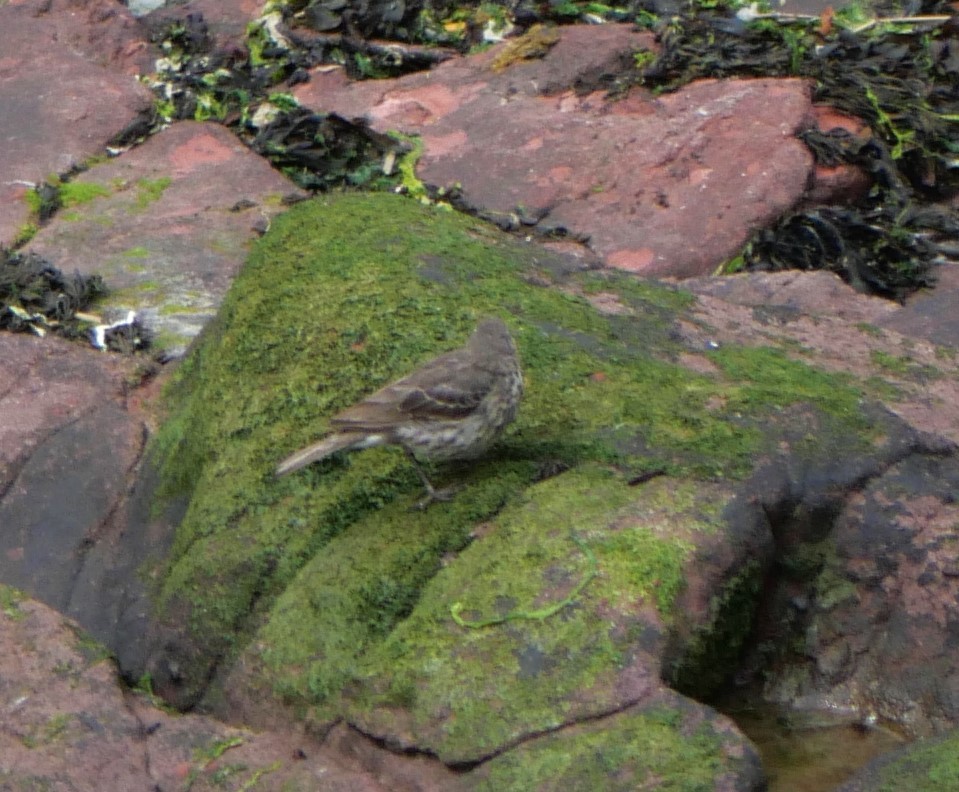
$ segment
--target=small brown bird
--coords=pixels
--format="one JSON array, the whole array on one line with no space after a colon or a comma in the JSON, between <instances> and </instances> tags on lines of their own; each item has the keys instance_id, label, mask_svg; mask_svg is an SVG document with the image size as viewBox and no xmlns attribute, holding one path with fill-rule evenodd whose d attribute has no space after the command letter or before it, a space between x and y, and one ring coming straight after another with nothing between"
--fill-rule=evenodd
<instances>
[{"instance_id":1,"label":"small brown bird","mask_svg":"<svg viewBox=\"0 0 959 792\"><path fill-rule=\"evenodd\" d=\"M334 433L293 454L278 465L275 475L282 476L339 451L363 449L386 444L397 444L405 450L426 488L427 496L419 505L421 509L433 501L448 499L452 493L435 489L417 462L416 456L432 460L466 460L481 456L514 418L522 395L523 381L516 348L505 324L500 319L490 318L481 322L465 346L431 360L407 376L381 389L333 417L330 422Z\"/></svg>"}]
</instances>

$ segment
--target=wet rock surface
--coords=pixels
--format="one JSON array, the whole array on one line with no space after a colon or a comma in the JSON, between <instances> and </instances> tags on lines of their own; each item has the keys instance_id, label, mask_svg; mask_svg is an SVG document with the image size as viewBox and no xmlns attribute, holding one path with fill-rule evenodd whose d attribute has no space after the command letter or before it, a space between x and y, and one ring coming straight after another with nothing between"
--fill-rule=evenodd
<instances>
[{"instance_id":1,"label":"wet rock surface","mask_svg":"<svg viewBox=\"0 0 959 792\"><path fill-rule=\"evenodd\" d=\"M368 120L379 132L394 129L421 136L424 149L417 173L426 182L442 189L457 185L465 204L507 227L529 227L543 233L562 232L584 240L605 264L640 274L689 276L709 273L739 250L752 228L768 222L798 201L811 177L812 159L795 134L813 121L807 84L797 80L698 82L671 95L656 97L639 89L611 102L602 90L604 74L616 74L615 64L638 49L655 47L652 37L615 24L600 28L576 27L564 31L545 57L498 70L499 49L442 64L428 74L353 85L343 74L325 69L292 92L305 106Z\"/></svg>"},{"instance_id":2,"label":"wet rock surface","mask_svg":"<svg viewBox=\"0 0 959 792\"><path fill-rule=\"evenodd\" d=\"M247 254L252 240L269 227L270 218L284 209L284 200L306 195L219 125L182 122L162 131L116 159L92 167L71 182L77 189L89 188L91 197L80 206L67 209L42 229L26 249L83 274L100 274L111 283L112 294L103 304L117 317L135 309L160 336L159 344L172 353L180 353L212 317Z\"/></svg>"},{"instance_id":3,"label":"wet rock surface","mask_svg":"<svg viewBox=\"0 0 959 792\"><path fill-rule=\"evenodd\" d=\"M0 9L0 84L5 110L0 116L0 138L3 142L0 181L0 243L8 245L22 233L31 216L25 200L27 188L55 174L64 174L95 156L102 156L104 147L151 110L152 94L135 80L131 70L149 67L148 43L137 35L134 20L116 3L25 2L4 4Z\"/></svg>"},{"instance_id":4,"label":"wet rock surface","mask_svg":"<svg viewBox=\"0 0 959 792\"><path fill-rule=\"evenodd\" d=\"M429 767L414 773L402 765L423 765L416 759L401 763L385 751L366 744L356 747L357 737L342 725L331 732L323 746L307 735L290 729L259 734L198 715L177 716L155 706L146 695L122 690L110 656L61 613L0 586L0 688L5 712L0 732L0 780L26 788L93 790L180 789L212 790L252 783L267 789L322 789L372 792L455 789L456 776ZM377 770L364 770L358 757Z\"/></svg>"},{"instance_id":5,"label":"wet rock surface","mask_svg":"<svg viewBox=\"0 0 959 792\"><path fill-rule=\"evenodd\" d=\"M748 658L767 673L768 697L813 706L842 704L856 718L877 714L924 735L956 724L954 639L957 560L954 544L959 399L954 308L959 280L947 266L937 288L898 305L856 294L832 275L803 273L686 281L697 300L672 331L689 374L716 375L712 346L789 347L820 369L888 383L881 409L872 405L870 430L884 439L865 451L816 411L790 406L774 419L754 477L739 488L710 490L692 513L727 508L725 526L714 535L687 533L692 512L661 508L674 486L653 485L606 525L596 516L590 528L613 544L650 523L697 549L684 569L683 620L669 625L651 603L656 596L612 567L615 554L600 557L600 570L634 598L594 597L554 619L610 624L603 650L622 654L598 679L591 676L602 652L549 644L553 624L500 627L496 638L452 626L448 604L465 596L478 613L508 613L517 603L493 599L476 583L517 557L483 535L521 524L516 513L477 524L475 543L434 553L438 569L462 552L467 561L426 588L409 624L441 624L433 639L450 651L421 667L382 671L421 639L409 625L368 650L377 667L346 685L340 709L310 709L311 736L292 731L303 690L276 682L297 661L311 696L324 673L289 649L270 645L286 617L336 636L322 618L323 588L309 590L319 614L287 598L260 619L269 623L228 661L187 634L188 609L154 613L165 558L190 504L175 499L157 514L152 498L156 471L142 461L148 435L159 419L140 364L53 339L0 334L0 578L57 610L0 588L0 780L76 789L240 786L254 779L265 789L504 789L530 779L576 786L599 744L622 751L621 761L592 787L631 788L648 777L630 756L637 744L681 759L657 768L682 775L700 760L718 763L701 781L716 789L760 789L763 777L753 748L724 717L665 688L660 676L697 693L672 663L694 656L698 638L716 627L713 595L765 586L775 592L757 624L777 636L785 625L806 639L805 657ZM582 259L639 274L705 275L738 250L748 232L809 196L813 160L794 134L816 123L806 84L797 80L704 81L657 99L637 89L615 102L602 92L651 36L620 25L568 28L534 60L500 60L504 46L396 80L349 82L340 70L320 69L293 92L310 108L368 119L374 128L421 135L424 146L416 176L436 187L459 185L461 202L505 227L569 232L574 255L536 254L549 273L576 271ZM12 244L36 218L26 199L27 185L89 165L71 181L80 189L27 246L65 270L102 274L114 289L112 310L139 309L160 334L160 347L178 355L214 316L254 242L301 191L218 124L179 122L112 159L100 160L106 145L147 115L153 98L132 76L149 71L158 53L148 30L188 13L202 13L221 52L237 52L258 4L194 2L135 20L118 3L29 1L0 5L0 244ZM198 715L172 716L119 686L117 668L62 613L107 646L128 683L149 671L156 689L184 705L201 703L234 722L271 730L259 734ZM575 550L537 579L539 606L568 596L585 563ZM310 563L316 579L356 562L355 547L344 540ZM602 315L637 317L621 295L599 290L584 295ZM463 686L504 730L487 735L483 717L460 711ZM353 524L349 540L377 548L377 526L370 521ZM520 682L556 692L548 707L528 706ZM485 675L470 676L504 646L516 679L489 663ZM391 573L411 566L400 541L397 559L377 549ZM392 606L383 586L361 591L367 600ZM585 380L595 386L606 375L592 359ZM561 771L550 763L558 753L579 758ZM440 255L423 267L441 283ZM376 292L373 267L355 277ZM809 438L819 438L819 457L807 455ZM552 280L533 268L530 280Z\"/></svg>"},{"instance_id":6,"label":"wet rock surface","mask_svg":"<svg viewBox=\"0 0 959 792\"><path fill-rule=\"evenodd\" d=\"M959 469L953 454L927 454L910 455L873 477L863 491L847 501L834 526L830 547L822 552L816 582L819 594L801 618L808 621L806 651L816 662L783 669L767 687L769 697L813 709L824 704L870 711L891 722L902 723L920 735L943 731L956 723L954 643L956 638L953 605L956 601L959 552L951 533L958 516L951 494L959 483ZM795 534L785 541L797 542Z\"/></svg>"},{"instance_id":7,"label":"wet rock surface","mask_svg":"<svg viewBox=\"0 0 959 792\"><path fill-rule=\"evenodd\" d=\"M922 792L933 792L937 789L954 785L954 760L958 735L953 731L932 739L924 740L883 756L873 761L850 780L839 787L836 792L867 792L878 789L912 788Z\"/></svg>"},{"instance_id":8,"label":"wet rock surface","mask_svg":"<svg viewBox=\"0 0 959 792\"><path fill-rule=\"evenodd\" d=\"M59 431L100 410L109 409L123 403L126 377L133 377L136 364L118 357L106 355L55 339L42 339L25 335L2 334L0 338L5 375L0 391L3 409L0 413L0 491L7 493L15 487L16 480L37 450L57 441Z\"/></svg>"}]
</instances>

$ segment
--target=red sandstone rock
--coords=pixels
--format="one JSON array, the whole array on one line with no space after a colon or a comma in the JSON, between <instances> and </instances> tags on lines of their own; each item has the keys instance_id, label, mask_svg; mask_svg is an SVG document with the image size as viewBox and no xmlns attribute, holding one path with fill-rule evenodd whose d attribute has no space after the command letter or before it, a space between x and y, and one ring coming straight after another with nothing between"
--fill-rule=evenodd
<instances>
[{"instance_id":1,"label":"red sandstone rock","mask_svg":"<svg viewBox=\"0 0 959 792\"><path fill-rule=\"evenodd\" d=\"M783 272L759 272L716 278L691 279L683 282L683 287L702 295L707 294L735 304L767 309L778 308L793 312L797 316L825 316L853 323L866 322L879 323L897 313L898 307L889 300L857 292L833 273L822 271L810 272L787 271Z\"/></svg>"},{"instance_id":2,"label":"red sandstone rock","mask_svg":"<svg viewBox=\"0 0 959 792\"><path fill-rule=\"evenodd\" d=\"M84 546L92 542L124 494L130 474L141 453L145 432L142 422L125 411L124 397L127 384L134 374L135 361L56 339L1 333L0 350L4 373L0 392L0 581L26 589L57 608L67 609Z\"/></svg>"},{"instance_id":3,"label":"red sandstone rock","mask_svg":"<svg viewBox=\"0 0 959 792\"><path fill-rule=\"evenodd\" d=\"M589 89L645 38L622 27L571 28L543 61L517 63L499 75L488 70L495 51L404 80L349 84L341 74L317 72L304 97L328 90L340 112L419 132L428 143L420 174L438 184L462 181L468 199L504 216L514 212L593 235L592 247L612 262L643 272L663 271L677 261L695 272L750 224L763 222L793 200L808 174L809 158L796 149L792 133L806 122L804 87L793 81L737 81L699 84L655 102L639 90L615 104L598 93L578 95L571 88ZM0 760L24 778L69 778L74 789L181 787L195 770L199 790L232 762L265 772L263 784L359 790L452 789L452 780L427 759L392 755L339 724L325 747L290 733L257 736L196 717L174 718L120 693L109 662L93 662L78 651L61 617L34 602L0 609ZM260 199L291 187L218 128L184 123L88 176L107 185L116 177L129 187L78 211L81 230L73 236L64 217L43 232L34 247L53 254L60 266L100 271L105 260L135 288L139 266L124 268L108 258L143 247L153 271L215 283L199 314L212 310L252 234L251 216L271 208L224 211L242 198ZM150 100L146 93L102 67L108 63L128 72L147 51L119 5L104 2L12 0L0 9L0 241L8 241L26 218L21 181L35 181L92 155ZM867 685L927 681L931 698L954 675L941 621L955 598L956 560L949 541L956 518L954 505L929 492L898 501L902 482L930 475L926 467L899 465L846 504L837 533L847 574L874 598L826 617L838 624L831 644L820 647L819 666ZM917 428L959 440L956 375L932 344L858 325L869 322L955 346L959 335L954 319L958 283L950 268L937 291L914 298L903 309L849 292L835 278L821 274L752 275L694 286L703 295L696 313L700 338L732 343L800 345L819 366L866 375L876 351L947 375L897 384L905 395L890 408ZM0 492L25 515L27 502L15 482L28 466L72 496L87 489L56 475L77 466L77 451L92 450L85 466L99 473L106 512L138 448L138 423L124 416L120 382L126 363L54 341L0 335L5 374L0 380ZM219 36L236 37L253 9L243 0L217 19L218 3L198 1ZM168 178L172 183L139 215L136 181ZM241 740L218 760L198 760L194 750L225 740ZM25 541L7 543L3 557L16 564L32 558ZM904 547L876 547L863 541L884 531L901 539ZM845 641L867 659L844 669ZM920 647L916 655L890 653L889 635L898 646ZM31 36L41 51L27 57L23 42ZM43 505L43 489L31 485L28 495ZM94 225L104 218L115 224L98 232ZM687 354L693 368L705 359Z\"/></svg>"},{"instance_id":4,"label":"red sandstone rock","mask_svg":"<svg viewBox=\"0 0 959 792\"><path fill-rule=\"evenodd\" d=\"M106 145L152 106L152 94L131 75L147 49L146 41L138 38L135 22L119 4L102 2L44 3L32 0L0 4L0 227L0 244L11 245L30 216L23 197L28 186L54 175L63 175L90 158L104 154Z\"/></svg>"},{"instance_id":5,"label":"red sandstone rock","mask_svg":"<svg viewBox=\"0 0 959 792\"><path fill-rule=\"evenodd\" d=\"M160 340L165 350L177 349L186 344L215 312L261 226L282 209L283 196L305 194L221 126L182 121L113 160L94 167L75 178L78 183L100 185L108 194L58 214L27 247L68 271L103 275L111 289L122 291L109 300L113 308L144 310L148 325L166 334Z\"/></svg>"},{"instance_id":6,"label":"red sandstone rock","mask_svg":"<svg viewBox=\"0 0 959 792\"><path fill-rule=\"evenodd\" d=\"M516 62L500 73L490 68L502 47L474 56L445 62L430 72L392 80L351 83L340 73L317 69L312 83L293 89L303 104L349 117L363 116L379 131L394 129L421 136L425 147L417 175L439 188L460 184L466 203L506 224L536 223L541 230L563 230L583 239L608 265L645 275L703 275L737 252L751 232L775 219L802 198L812 170L812 157L794 133L813 121L807 86L798 80L749 80L703 81L657 99L637 88L619 102L596 90L603 74L623 73L622 59L641 47L654 47L652 39L623 25L564 27L559 41L542 60Z\"/></svg>"},{"instance_id":7,"label":"red sandstone rock","mask_svg":"<svg viewBox=\"0 0 959 792\"><path fill-rule=\"evenodd\" d=\"M3 28L12 23L11 18L26 20L33 28L31 40L22 40L19 50L36 47L36 52L41 52L41 45L46 44L48 49L71 51L94 64L133 76L150 71L157 53L149 43L144 29L123 4L112 0L12 0L5 6L11 16L4 19Z\"/></svg>"},{"instance_id":8,"label":"red sandstone rock","mask_svg":"<svg viewBox=\"0 0 959 792\"><path fill-rule=\"evenodd\" d=\"M192 789L321 789L333 792L412 792L416 790L450 790L450 785L421 786L417 781L430 773L403 777L403 766L418 764L416 759L406 762L375 746L367 746L359 759L342 727L331 735L332 748L293 730L262 734L230 727L211 718L194 715L176 716L151 705L145 697L124 691L108 654L84 639L79 628L54 610L0 588L0 700L4 715L0 724L0 773L9 788L65 790L92 792L103 790ZM376 775L364 769L361 760L372 764L378 754Z\"/></svg>"},{"instance_id":9,"label":"red sandstone rock","mask_svg":"<svg viewBox=\"0 0 959 792\"><path fill-rule=\"evenodd\" d=\"M25 334L0 333L0 358L3 362L3 376L0 380L0 492L6 492L30 453L48 440L58 431L104 403L118 403L123 395L123 380L132 373L134 364L132 360L100 352L54 338L43 339Z\"/></svg>"},{"instance_id":10,"label":"red sandstone rock","mask_svg":"<svg viewBox=\"0 0 959 792\"><path fill-rule=\"evenodd\" d=\"M949 263L938 268L935 272L937 283L935 289L922 291L911 296L903 307L884 318L879 324L884 327L895 330L908 336L923 338L955 349L959 347L959 277L959 264Z\"/></svg>"}]
</instances>

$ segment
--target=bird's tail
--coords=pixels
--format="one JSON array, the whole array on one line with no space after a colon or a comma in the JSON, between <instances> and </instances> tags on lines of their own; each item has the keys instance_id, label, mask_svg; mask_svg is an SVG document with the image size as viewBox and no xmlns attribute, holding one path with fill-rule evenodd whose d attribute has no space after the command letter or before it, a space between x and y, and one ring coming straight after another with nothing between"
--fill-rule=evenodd
<instances>
[{"instance_id":1,"label":"bird's tail","mask_svg":"<svg viewBox=\"0 0 959 792\"><path fill-rule=\"evenodd\" d=\"M277 477L282 476L297 470L311 463L322 459L338 451L362 445L364 437L360 435L345 433L335 433L294 453L279 463L275 471Z\"/></svg>"}]
</instances>

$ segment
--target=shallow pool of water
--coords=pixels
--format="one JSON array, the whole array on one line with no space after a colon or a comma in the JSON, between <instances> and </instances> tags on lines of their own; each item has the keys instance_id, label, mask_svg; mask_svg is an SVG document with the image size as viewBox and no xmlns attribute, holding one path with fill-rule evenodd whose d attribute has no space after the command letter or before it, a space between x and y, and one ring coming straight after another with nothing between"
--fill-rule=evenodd
<instances>
[{"instance_id":1,"label":"shallow pool of water","mask_svg":"<svg viewBox=\"0 0 959 792\"><path fill-rule=\"evenodd\" d=\"M769 792L831 792L874 758L902 746L907 741L891 729L880 726L866 729L856 725L838 724L827 714L798 714L771 707L737 712L724 710L755 744L760 752L769 784Z\"/></svg>"}]
</instances>

